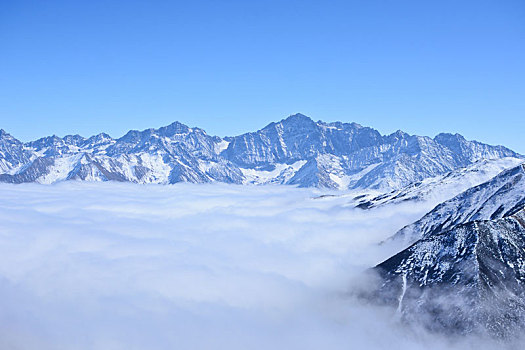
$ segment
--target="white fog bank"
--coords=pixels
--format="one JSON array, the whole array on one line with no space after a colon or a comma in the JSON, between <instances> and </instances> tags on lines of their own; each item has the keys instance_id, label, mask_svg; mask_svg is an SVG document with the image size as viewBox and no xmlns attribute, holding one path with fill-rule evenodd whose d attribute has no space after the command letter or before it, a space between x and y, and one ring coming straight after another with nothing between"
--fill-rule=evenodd
<instances>
[{"instance_id":1,"label":"white fog bank","mask_svg":"<svg viewBox=\"0 0 525 350\"><path fill-rule=\"evenodd\" d=\"M363 211L347 205L348 197L316 199L323 191L279 186L252 187L248 186L179 184L171 186L70 182L49 186L0 184L0 349L361 349L480 348L480 342L468 339L464 342L451 344L440 338L406 332L398 326L394 316L385 311L362 306L345 295L357 275L389 256L393 249L376 245L405 225L421 217L429 208L421 203Z\"/></svg>"}]
</instances>

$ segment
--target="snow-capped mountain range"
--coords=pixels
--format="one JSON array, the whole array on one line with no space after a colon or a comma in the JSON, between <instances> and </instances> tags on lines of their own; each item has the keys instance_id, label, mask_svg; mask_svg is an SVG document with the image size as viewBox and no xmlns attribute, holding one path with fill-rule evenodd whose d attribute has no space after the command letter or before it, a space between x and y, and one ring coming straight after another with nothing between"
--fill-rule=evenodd
<instances>
[{"instance_id":1,"label":"snow-capped mountain range","mask_svg":"<svg viewBox=\"0 0 525 350\"><path fill-rule=\"evenodd\" d=\"M395 236L416 241L407 248L380 264L374 270L379 274L379 284L371 293L374 300L396 307L403 320L416 323L432 330L449 333L482 333L487 331L491 334L502 337L518 334L525 328L525 163L500 174L487 182L470 189L439 205L420 220L398 232Z\"/></svg>"},{"instance_id":2,"label":"snow-capped mountain range","mask_svg":"<svg viewBox=\"0 0 525 350\"><path fill-rule=\"evenodd\" d=\"M237 184L287 184L308 187L314 186L337 189L365 188L382 190L395 189L467 166L484 159L497 159L507 157L521 158L522 156L502 146L492 146L474 141L468 141L460 135L440 134L433 138L413 135L398 131L390 135L382 135L376 130L353 123L315 121L301 114L296 114L255 132L232 137L209 136L203 129L189 127L177 122L165 127L140 131L132 130L117 140L104 133L87 138L77 135L70 135L63 137L52 136L24 143L0 129L0 181L12 183L34 182L47 183L68 180L107 181L127 181L137 183L221 182Z\"/></svg>"}]
</instances>

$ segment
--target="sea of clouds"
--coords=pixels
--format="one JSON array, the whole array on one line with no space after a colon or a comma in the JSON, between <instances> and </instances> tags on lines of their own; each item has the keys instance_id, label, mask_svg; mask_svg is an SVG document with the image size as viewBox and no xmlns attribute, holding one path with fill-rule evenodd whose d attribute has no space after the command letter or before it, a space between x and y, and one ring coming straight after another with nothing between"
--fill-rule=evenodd
<instances>
[{"instance_id":1,"label":"sea of clouds","mask_svg":"<svg viewBox=\"0 0 525 350\"><path fill-rule=\"evenodd\" d=\"M287 186L253 186L177 184L173 186L67 182L49 186L32 184L0 186L0 349L352 349L393 349L492 348L495 344L477 339L449 340L402 327L392 311L364 305L349 295L363 272L391 255L396 248L378 244L405 225L419 218L432 207L432 203L406 204L366 211L350 206L351 196L320 196L327 193L314 189L300 189Z\"/></svg>"}]
</instances>

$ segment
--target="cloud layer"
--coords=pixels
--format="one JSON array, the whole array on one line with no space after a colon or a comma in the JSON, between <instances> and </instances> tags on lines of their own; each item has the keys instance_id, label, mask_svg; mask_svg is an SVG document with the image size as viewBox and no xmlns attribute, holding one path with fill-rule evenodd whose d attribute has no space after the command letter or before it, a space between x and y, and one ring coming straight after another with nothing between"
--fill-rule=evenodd
<instances>
[{"instance_id":1,"label":"cloud layer","mask_svg":"<svg viewBox=\"0 0 525 350\"><path fill-rule=\"evenodd\" d=\"M300 189L282 186L252 187L248 186L179 184L171 186L68 182L50 186L30 185L0 185L0 348L29 349L313 349L389 348L394 349L451 347L445 340L401 329L391 312L361 305L345 295L359 274L390 255L395 248L376 244L428 211L428 205L405 205L365 211L347 206L348 197L317 198L322 192L315 189ZM480 343L466 340L457 347L479 347Z\"/></svg>"}]
</instances>

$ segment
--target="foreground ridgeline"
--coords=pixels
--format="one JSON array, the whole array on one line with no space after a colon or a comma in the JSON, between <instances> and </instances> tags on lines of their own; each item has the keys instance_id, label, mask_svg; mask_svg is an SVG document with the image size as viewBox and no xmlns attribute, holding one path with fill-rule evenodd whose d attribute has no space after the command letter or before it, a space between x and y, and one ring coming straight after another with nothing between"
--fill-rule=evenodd
<instances>
[{"instance_id":1,"label":"foreground ridgeline","mask_svg":"<svg viewBox=\"0 0 525 350\"><path fill-rule=\"evenodd\" d=\"M371 128L352 123L314 121L304 115L296 114L255 132L233 137L210 136L202 129L189 127L177 122L165 127L140 131L131 131L117 140L104 133L86 139L78 135L61 137L51 136L24 144L0 129L0 182L17 183L31 182L46 183L68 180L103 181L117 181L170 184L180 182L205 183L214 181L236 184L289 184L303 187L389 189L397 188L468 166L480 160L510 157L520 158L520 155L502 146L492 146L474 141L467 141L461 135L440 134L433 138L410 135L400 131L386 136Z\"/></svg>"},{"instance_id":2,"label":"foreground ridgeline","mask_svg":"<svg viewBox=\"0 0 525 350\"><path fill-rule=\"evenodd\" d=\"M402 240L408 245L421 238L425 238L451 228L457 225L472 221L493 220L507 217L512 215L525 206L525 165L522 164L502 172L488 181L471 188L449 200L440 204L422 218L414 223L405 227L395 234L394 239Z\"/></svg>"},{"instance_id":3,"label":"foreground ridgeline","mask_svg":"<svg viewBox=\"0 0 525 350\"><path fill-rule=\"evenodd\" d=\"M412 245L377 266L374 270L379 277L378 284L370 296L377 302L393 306L405 321L423 326L431 330L448 333L487 333L500 337L513 337L525 330L525 165L520 165L502 173L489 181L466 191L439 205L417 222L404 228L395 235L394 239L403 239Z\"/></svg>"}]
</instances>

